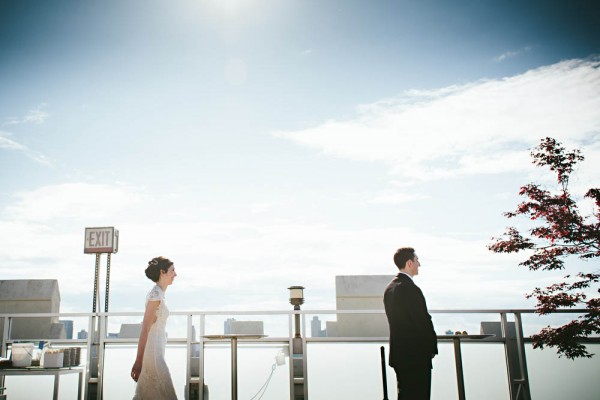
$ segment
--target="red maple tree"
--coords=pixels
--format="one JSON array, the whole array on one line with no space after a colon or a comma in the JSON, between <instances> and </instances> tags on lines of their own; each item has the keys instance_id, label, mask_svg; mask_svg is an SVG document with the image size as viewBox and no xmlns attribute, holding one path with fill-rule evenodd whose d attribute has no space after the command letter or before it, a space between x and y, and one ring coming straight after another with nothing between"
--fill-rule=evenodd
<instances>
[{"instance_id":1,"label":"red maple tree","mask_svg":"<svg viewBox=\"0 0 600 400\"><path fill-rule=\"evenodd\" d=\"M533 221L541 223L522 234L516 227L509 227L501 238L492 238L493 242L488 248L497 253L516 253L528 250L529 258L519 264L533 270L561 270L565 268L565 260L570 256L575 256L583 260L590 261L600 256L600 188L590 188L584 197L590 199L595 203L592 215L582 216L576 202L569 191L568 185L570 176L576 164L585 159L579 150L568 151L553 138L545 138L531 152L534 165L548 168L556 174L558 186L554 193L536 184L531 183L521 187L519 194L526 198L514 212L503 213L507 217L527 216ZM550 314L561 308L585 307L586 313L562 326L555 328L548 326L533 336L534 348L556 347L559 355L572 359L579 357L592 357L583 343L585 338L591 335L600 334L600 297L591 297L589 293L600 293L597 288L600 277L597 263L585 263L584 266L595 266L594 271L578 272L575 276L565 275L565 282L555 283L545 288L537 287L525 297L537 299L536 312L540 315Z\"/></svg>"}]
</instances>

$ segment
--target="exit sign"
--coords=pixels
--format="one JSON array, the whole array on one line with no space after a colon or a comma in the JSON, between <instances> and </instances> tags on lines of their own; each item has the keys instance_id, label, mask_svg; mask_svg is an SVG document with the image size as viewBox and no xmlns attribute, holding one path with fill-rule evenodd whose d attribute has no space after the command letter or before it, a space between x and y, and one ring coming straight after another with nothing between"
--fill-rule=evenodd
<instances>
[{"instance_id":1,"label":"exit sign","mask_svg":"<svg viewBox=\"0 0 600 400\"><path fill-rule=\"evenodd\" d=\"M84 253L117 253L118 249L118 242L119 232L113 227L97 227L93 228L85 228Z\"/></svg>"}]
</instances>

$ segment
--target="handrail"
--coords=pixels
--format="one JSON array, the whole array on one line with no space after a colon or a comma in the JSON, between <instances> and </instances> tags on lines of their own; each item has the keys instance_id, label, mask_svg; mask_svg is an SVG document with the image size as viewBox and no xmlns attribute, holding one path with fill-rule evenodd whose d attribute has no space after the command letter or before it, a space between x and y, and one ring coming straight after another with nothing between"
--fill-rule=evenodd
<instances>
[{"instance_id":1,"label":"handrail","mask_svg":"<svg viewBox=\"0 0 600 400\"><path fill-rule=\"evenodd\" d=\"M384 314L386 310L380 309L354 309L350 310L217 310L204 310L170 311L170 315L293 315L297 314L304 315L308 314L312 315L319 314ZM7 317L82 317L97 316L101 317L106 316L144 316L144 311L120 311L116 312L104 312L42 313L0 313L0 318ZM538 312L534 309L431 309L427 312L435 314L498 314L502 313L513 314L533 314ZM562 313L567 314L588 313L589 309L558 309L547 315Z\"/></svg>"}]
</instances>

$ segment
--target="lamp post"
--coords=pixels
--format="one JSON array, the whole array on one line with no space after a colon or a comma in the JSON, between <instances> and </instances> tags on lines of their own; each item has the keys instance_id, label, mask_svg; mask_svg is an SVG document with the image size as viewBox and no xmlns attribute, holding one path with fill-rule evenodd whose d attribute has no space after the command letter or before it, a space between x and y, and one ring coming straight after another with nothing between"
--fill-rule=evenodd
<instances>
[{"instance_id":1,"label":"lamp post","mask_svg":"<svg viewBox=\"0 0 600 400\"><path fill-rule=\"evenodd\" d=\"M303 293L304 287L302 286L292 286L288 288L290 291L290 304L294 305L294 310L300 310L300 305L304 304L304 297ZM300 315L295 313L295 338L301 338L300 331Z\"/></svg>"},{"instance_id":2,"label":"lamp post","mask_svg":"<svg viewBox=\"0 0 600 400\"><path fill-rule=\"evenodd\" d=\"M300 314L295 312L295 336L293 340L292 352L293 384L293 400L304 400L305 385L304 366L304 344L300 332ZM290 291L290 302L294 307L294 311L299 311L302 304L304 304L303 286L292 286L288 288Z\"/></svg>"}]
</instances>

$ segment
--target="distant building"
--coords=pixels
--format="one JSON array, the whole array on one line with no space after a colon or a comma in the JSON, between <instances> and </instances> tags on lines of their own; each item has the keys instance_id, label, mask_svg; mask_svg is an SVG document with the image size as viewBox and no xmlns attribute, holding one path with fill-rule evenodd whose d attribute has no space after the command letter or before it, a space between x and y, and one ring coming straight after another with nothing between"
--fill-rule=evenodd
<instances>
[{"instance_id":1,"label":"distant building","mask_svg":"<svg viewBox=\"0 0 600 400\"><path fill-rule=\"evenodd\" d=\"M88 338L88 334L86 330L83 329L77 333L77 339L86 339Z\"/></svg>"},{"instance_id":2,"label":"distant building","mask_svg":"<svg viewBox=\"0 0 600 400\"><path fill-rule=\"evenodd\" d=\"M29 280L0 280L0 313L60 313L60 294L57 280L49 279ZM17 318L12 321L11 328L11 339L66 339L65 326L59 322L58 317L33 317L31 318ZM0 332L3 332L3 320L0 320Z\"/></svg>"},{"instance_id":3,"label":"distant building","mask_svg":"<svg viewBox=\"0 0 600 400\"><path fill-rule=\"evenodd\" d=\"M238 321L233 318L228 318L224 323L224 334L257 334L261 335L264 334L264 330L263 321Z\"/></svg>"},{"instance_id":4,"label":"distant building","mask_svg":"<svg viewBox=\"0 0 600 400\"><path fill-rule=\"evenodd\" d=\"M61 322L65 328L66 338L67 339L73 339L73 321L71 320L59 320L60 324Z\"/></svg>"},{"instance_id":5,"label":"distant building","mask_svg":"<svg viewBox=\"0 0 600 400\"><path fill-rule=\"evenodd\" d=\"M141 323L137 323L135 324L122 324L120 328L120 331L118 335L119 338L139 338L141 333L142 328L142 324Z\"/></svg>"},{"instance_id":6,"label":"distant building","mask_svg":"<svg viewBox=\"0 0 600 400\"><path fill-rule=\"evenodd\" d=\"M383 310L383 293L388 284L395 277L392 275L356 275L352 276L336 276L336 310ZM382 314L337 314L337 321L326 321L326 328L327 336L348 337L389 337L389 328L386 315Z\"/></svg>"},{"instance_id":7,"label":"distant building","mask_svg":"<svg viewBox=\"0 0 600 400\"><path fill-rule=\"evenodd\" d=\"M326 331L321 329L321 321L317 316L313 316L313 318L311 321L311 337L322 337L327 336Z\"/></svg>"}]
</instances>

